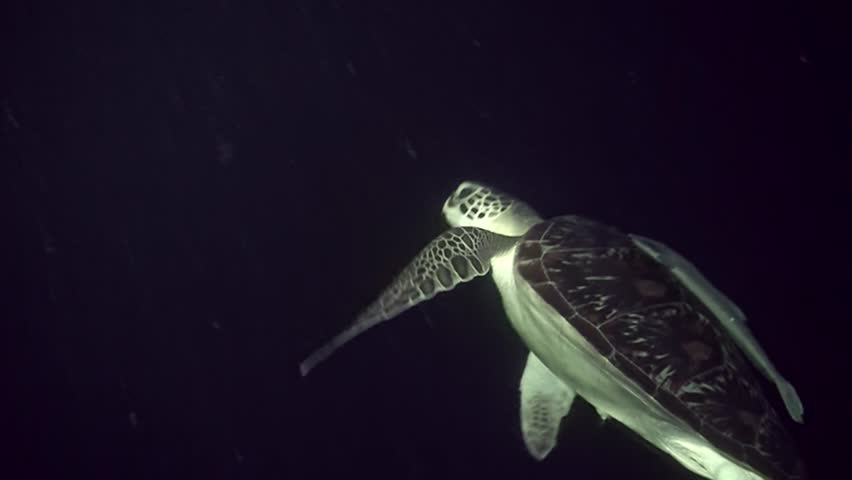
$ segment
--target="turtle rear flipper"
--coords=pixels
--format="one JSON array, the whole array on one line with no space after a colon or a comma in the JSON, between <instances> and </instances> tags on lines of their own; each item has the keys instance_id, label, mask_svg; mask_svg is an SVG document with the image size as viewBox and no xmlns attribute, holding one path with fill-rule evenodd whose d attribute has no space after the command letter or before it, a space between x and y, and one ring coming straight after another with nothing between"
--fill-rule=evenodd
<instances>
[{"instance_id":1,"label":"turtle rear flipper","mask_svg":"<svg viewBox=\"0 0 852 480\"><path fill-rule=\"evenodd\" d=\"M576 393L546 367L534 354L530 351L520 384L521 400L521 429L524 442L529 453L537 460L543 460L556 445L559 428L562 418L568 414L573 403Z\"/></svg>"},{"instance_id":2,"label":"turtle rear flipper","mask_svg":"<svg viewBox=\"0 0 852 480\"><path fill-rule=\"evenodd\" d=\"M299 367L303 376L346 343L368 329L384 321L392 319L410 308L458 285L488 273L492 256L512 246L515 242L514 238L501 235L474 227L456 227L448 230L432 241L423 249L382 293L379 297L360 314L354 323L304 360Z\"/></svg>"}]
</instances>

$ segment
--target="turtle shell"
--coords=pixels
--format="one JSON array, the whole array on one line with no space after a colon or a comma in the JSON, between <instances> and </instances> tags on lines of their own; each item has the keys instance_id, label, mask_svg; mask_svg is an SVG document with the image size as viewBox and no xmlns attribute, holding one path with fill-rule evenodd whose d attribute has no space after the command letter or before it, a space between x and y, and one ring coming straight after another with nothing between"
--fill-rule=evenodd
<instances>
[{"instance_id":1,"label":"turtle shell","mask_svg":"<svg viewBox=\"0 0 852 480\"><path fill-rule=\"evenodd\" d=\"M540 223L529 230L520 241L515 263L518 273L604 357L670 412L687 423L718 449L772 479L804 479L805 471L790 437L763 392L756 372L706 307L663 266L636 247L628 236L612 227L577 216L564 216Z\"/></svg>"}]
</instances>

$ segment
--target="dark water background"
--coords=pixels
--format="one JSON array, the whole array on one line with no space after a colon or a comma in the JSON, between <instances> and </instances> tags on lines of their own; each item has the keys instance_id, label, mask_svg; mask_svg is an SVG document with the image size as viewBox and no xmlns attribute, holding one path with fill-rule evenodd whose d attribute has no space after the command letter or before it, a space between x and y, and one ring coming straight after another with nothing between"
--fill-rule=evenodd
<instances>
[{"instance_id":1,"label":"dark water background","mask_svg":"<svg viewBox=\"0 0 852 480\"><path fill-rule=\"evenodd\" d=\"M842 51L840 14L813 3L683 2L575 2L244 1L3 3L1 18L0 147L7 279L2 305L3 414L0 477L7 479L60 478L409 478L695 478L615 424L602 424L588 404L577 401L550 459L538 465L525 453L519 432L517 388L526 352L501 311L492 282L470 283L353 342L305 380L298 376L297 362L348 322L426 242L444 229L440 205L460 180L487 181L528 201L544 215L579 213L661 240L688 256L749 315L753 330L804 400L806 424L790 426L815 478L843 478L838 453L846 405L836 386L850 358L842 343L848 317L846 227L849 180L848 53Z\"/></svg>"}]
</instances>

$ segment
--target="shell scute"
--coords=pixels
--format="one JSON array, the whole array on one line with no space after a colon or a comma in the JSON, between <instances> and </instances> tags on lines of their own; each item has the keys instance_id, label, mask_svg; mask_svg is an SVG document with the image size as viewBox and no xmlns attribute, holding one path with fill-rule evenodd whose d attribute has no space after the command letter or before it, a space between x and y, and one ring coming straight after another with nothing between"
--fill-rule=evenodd
<instances>
[{"instance_id":1,"label":"shell scute","mask_svg":"<svg viewBox=\"0 0 852 480\"><path fill-rule=\"evenodd\" d=\"M712 314L663 266L636 247L627 235L609 226L576 216L564 216L540 223L529 230L520 241L515 260L517 274L571 324L607 360L670 412L687 423L719 449L774 479L802 479L806 474L787 432L761 389L756 373Z\"/></svg>"}]
</instances>

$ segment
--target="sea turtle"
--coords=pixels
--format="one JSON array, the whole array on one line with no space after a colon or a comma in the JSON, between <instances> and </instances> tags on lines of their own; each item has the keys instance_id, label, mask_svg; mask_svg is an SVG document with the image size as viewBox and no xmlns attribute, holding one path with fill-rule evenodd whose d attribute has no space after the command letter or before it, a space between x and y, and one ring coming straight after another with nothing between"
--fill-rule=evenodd
<instances>
[{"instance_id":1,"label":"sea turtle","mask_svg":"<svg viewBox=\"0 0 852 480\"><path fill-rule=\"evenodd\" d=\"M748 361L777 387L792 419L802 423L803 408L793 387L778 372L747 327L742 312L702 276L694 266L664 244L642 236L626 234L611 226L572 214L543 220L530 206L494 188L475 182L462 182L444 203L443 214L451 227L427 245L351 326L305 359L300 368L303 375L356 335L440 293L491 271L510 322L530 351L520 383L521 429L527 450L535 459L544 459L556 444L560 421L569 411L577 394L593 405L601 417L615 419L701 477L717 480L805 479L805 469L784 426L766 398Z\"/></svg>"}]
</instances>

